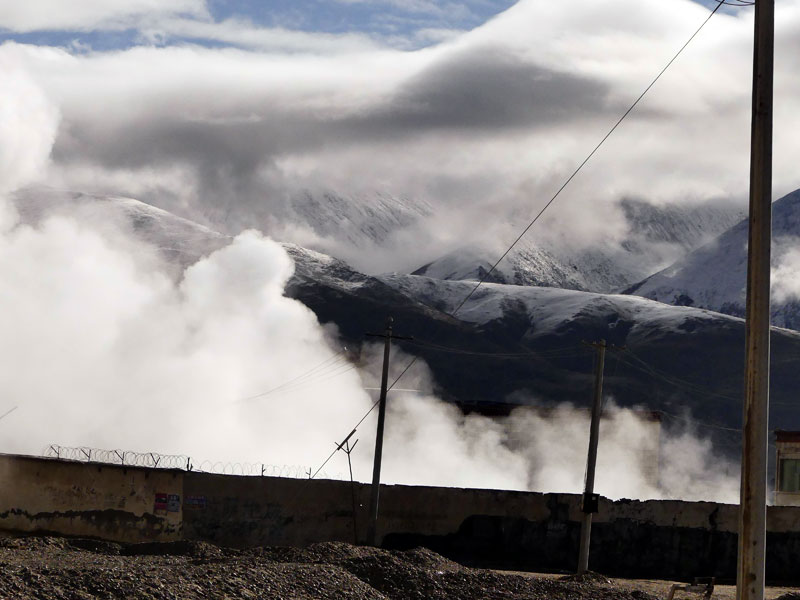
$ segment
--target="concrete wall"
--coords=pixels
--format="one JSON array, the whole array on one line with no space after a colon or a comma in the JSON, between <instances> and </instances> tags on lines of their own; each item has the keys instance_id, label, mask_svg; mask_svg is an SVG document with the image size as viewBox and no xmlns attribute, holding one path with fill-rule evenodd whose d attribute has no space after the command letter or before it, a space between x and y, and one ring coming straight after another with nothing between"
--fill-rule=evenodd
<instances>
[{"instance_id":1,"label":"concrete wall","mask_svg":"<svg viewBox=\"0 0 800 600\"><path fill-rule=\"evenodd\" d=\"M340 481L220 475L200 473L185 473L184 478L184 533L187 538L210 541L222 545L237 547L265 545L306 545L313 542L334 540L354 542L351 485ZM367 486L359 486L360 502L368 504Z\"/></svg>"},{"instance_id":2,"label":"concrete wall","mask_svg":"<svg viewBox=\"0 0 800 600\"><path fill-rule=\"evenodd\" d=\"M174 498L182 495L182 473L178 471L144 469L5 455L0 456L0 527L10 531L43 533L50 532L74 536L94 537L123 542L135 542L155 540L176 540L181 538L182 513L180 502L175 507ZM156 494L173 495L172 506L156 507Z\"/></svg>"},{"instance_id":3,"label":"concrete wall","mask_svg":"<svg viewBox=\"0 0 800 600\"><path fill-rule=\"evenodd\" d=\"M234 476L148 469L0 455L0 528L28 532L49 532L130 542L179 539L204 540L227 546L300 545L323 541L364 541L370 486L347 482ZM381 493L381 518L378 532L384 546L398 548L424 545L467 564L512 568L571 570L575 567L581 516L579 495L383 485ZM711 575L731 579L735 573L738 515L737 506L698 502L662 501L602 501L594 519L590 568L607 574L644 577L686 578ZM800 507L769 507L767 575L771 581L798 581L797 558L800 554ZM353 528L353 492L356 506L357 532Z\"/></svg>"}]
</instances>

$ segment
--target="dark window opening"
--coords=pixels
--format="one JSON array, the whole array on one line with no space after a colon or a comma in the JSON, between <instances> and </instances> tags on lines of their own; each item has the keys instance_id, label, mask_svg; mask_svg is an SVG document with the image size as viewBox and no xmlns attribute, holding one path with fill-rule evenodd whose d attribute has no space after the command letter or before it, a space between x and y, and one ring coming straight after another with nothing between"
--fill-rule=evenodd
<instances>
[{"instance_id":1,"label":"dark window opening","mask_svg":"<svg viewBox=\"0 0 800 600\"><path fill-rule=\"evenodd\" d=\"M779 491L784 492L800 492L800 459L780 459L780 478Z\"/></svg>"}]
</instances>

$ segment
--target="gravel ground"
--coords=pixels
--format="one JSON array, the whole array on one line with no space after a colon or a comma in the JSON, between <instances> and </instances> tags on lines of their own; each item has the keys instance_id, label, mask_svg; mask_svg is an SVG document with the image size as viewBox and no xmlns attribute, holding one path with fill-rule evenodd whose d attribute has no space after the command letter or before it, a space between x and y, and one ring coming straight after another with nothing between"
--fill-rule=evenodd
<instances>
[{"instance_id":1,"label":"gravel ground","mask_svg":"<svg viewBox=\"0 0 800 600\"><path fill-rule=\"evenodd\" d=\"M425 549L393 552L338 543L317 544L304 549L288 548L262 548L244 551L218 548L209 544L182 542L159 544L121 545L103 542L46 537L0 539L0 597L9 600L114 598L160 600L204 598L209 599L412 599L560 599L606 598L614 600L650 600L651 596L641 591L620 590L611 585L536 577L465 568Z\"/></svg>"},{"instance_id":2,"label":"gravel ground","mask_svg":"<svg viewBox=\"0 0 800 600\"><path fill-rule=\"evenodd\" d=\"M655 588L645 589L598 577L576 579L466 568L423 548L402 552L360 547L342 543L317 544L304 548L261 548L243 551L219 548L205 543L185 542L124 545L89 540L46 537L0 539L0 598L11 600L45 599L49 600L122 599L162 600L209 599L333 599L384 600L427 599L580 600L594 598L614 600L656 600Z\"/></svg>"}]
</instances>

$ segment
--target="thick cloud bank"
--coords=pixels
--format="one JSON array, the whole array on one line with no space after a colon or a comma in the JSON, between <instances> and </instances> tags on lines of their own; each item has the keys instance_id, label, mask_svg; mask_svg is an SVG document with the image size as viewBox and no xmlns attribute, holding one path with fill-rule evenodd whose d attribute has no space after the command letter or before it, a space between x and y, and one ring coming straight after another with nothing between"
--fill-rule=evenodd
<instances>
[{"instance_id":1,"label":"thick cloud bank","mask_svg":"<svg viewBox=\"0 0 800 600\"><path fill-rule=\"evenodd\" d=\"M312 245L374 272L416 267L466 244L505 246L516 235L707 15L709 10L692 1L624 0L566 3L523 0L482 26L424 50L404 52L386 47L358 48L344 43L340 51L320 52L312 37L291 51L144 45L126 51L77 53L58 49L6 44L1 51L27 65L63 114L46 180L73 189L132 196L233 234L254 226L277 239ZM564 237L585 244L622 240L626 233L625 219L615 203L627 195L659 204L714 199L741 202L747 195L752 9L717 14L529 236ZM776 196L800 186L795 165L800 98L796 57L800 55L800 0L788 0L777 7L775 178ZM432 206L423 218L405 222L361 246L325 233L308 206L299 212L291 207L309 191L316 199L331 191L370 209L377 193Z\"/></svg>"}]
</instances>

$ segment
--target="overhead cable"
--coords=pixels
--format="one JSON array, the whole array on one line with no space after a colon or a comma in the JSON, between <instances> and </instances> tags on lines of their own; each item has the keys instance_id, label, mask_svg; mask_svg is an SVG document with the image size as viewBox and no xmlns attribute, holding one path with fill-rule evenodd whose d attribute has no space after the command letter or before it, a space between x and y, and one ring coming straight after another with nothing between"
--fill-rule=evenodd
<instances>
[{"instance_id":1,"label":"overhead cable","mask_svg":"<svg viewBox=\"0 0 800 600\"><path fill-rule=\"evenodd\" d=\"M635 108L649 91L654 86L723 5L723 0L717 0L717 5L708 16L648 85L571 174L549 200L505 251L482 277L466 296L448 316L454 317L495 270L499 264L513 249L556 200L578 174ZM387 390L391 390L394 386L417 361L419 357L415 356L408 364ZM359 421L354 430L361 424L378 404L377 401ZM318 469L317 473L323 468L336 452L335 450L323 463Z\"/></svg>"}]
</instances>

